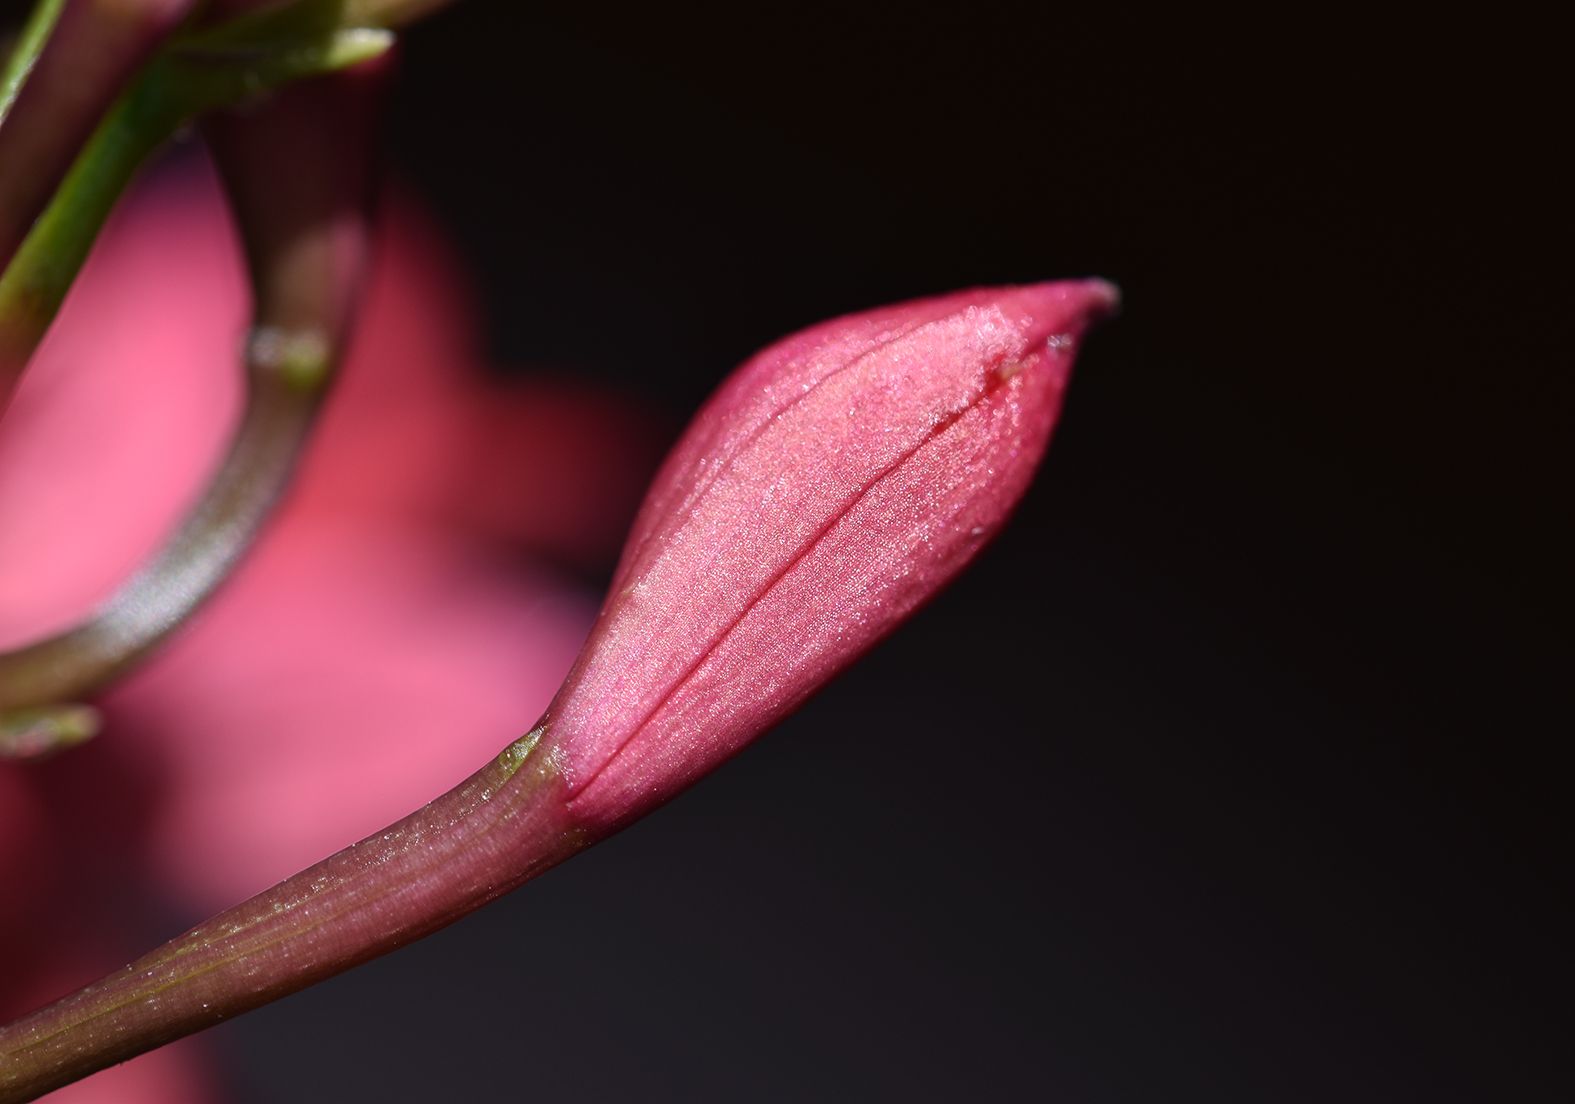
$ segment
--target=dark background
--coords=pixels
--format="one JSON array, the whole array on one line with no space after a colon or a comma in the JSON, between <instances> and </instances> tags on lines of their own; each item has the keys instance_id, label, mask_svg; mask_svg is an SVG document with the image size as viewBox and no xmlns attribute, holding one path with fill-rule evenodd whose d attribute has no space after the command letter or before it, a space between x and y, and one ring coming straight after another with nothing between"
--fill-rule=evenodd
<instances>
[{"instance_id":1,"label":"dark background","mask_svg":"<svg viewBox=\"0 0 1575 1104\"><path fill-rule=\"evenodd\" d=\"M1552 171L1568 140L1568 87L1551 33L1489 12L1461 29L1302 9L1210 20L1038 7L731 7L700 13L469 3L411 31L389 130L390 159L450 227L483 284L497 359L570 371L639 394L673 429L728 369L768 340L826 316L959 286L1099 273L1125 289L1125 315L1090 341L1049 461L1011 529L966 578L855 672L685 798L516 895L424 943L214 1032L243 1100L733 1100L1396 1101L1568 1099L1567 928L1552 907L1567 878L1568 775L1553 756L1568 734L1565 575L1571 401L1566 186Z\"/></svg>"}]
</instances>

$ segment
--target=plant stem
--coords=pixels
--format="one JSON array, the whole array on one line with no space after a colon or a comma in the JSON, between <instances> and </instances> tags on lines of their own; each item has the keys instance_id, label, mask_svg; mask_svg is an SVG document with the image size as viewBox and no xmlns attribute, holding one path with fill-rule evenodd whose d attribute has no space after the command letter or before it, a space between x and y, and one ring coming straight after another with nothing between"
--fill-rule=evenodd
<instances>
[{"instance_id":1,"label":"plant stem","mask_svg":"<svg viewBox=\"0 0 1575 1104\"><path fill-rule=\"evenodd\" d=\"M47 757L91 738L99 731L101 719L97 711L90 706L68 705L0 714L0 758L31 759Z\"/></svg>"},{"instance_id":2,"label":"plant stem","mask_svg":"<svg viewBox=\"0 0 1575 1104\"><path fill-rule=\"evenodd\" d=\"M136 72L187 14L194 0L75 0L61 10L46 39L30 35L15 67L14 83L6 92L13 104L0 115L0 199L0 270L6 266L93 133Z\"/></svg>"},{"instance_id":3,"label":"plant stem","mask_svg":"<svg viewBox=\"0 0 1575 1104\"><path fill-rule=\"evenodd\" d=\"M0 120L4 119L15 100L20 87L36 62L45 42L58 19L64 0L39 0L30 13L19 34L17 39L0 72Z\"/></svg>"},{"instance_id":4,"label":"plant stem","mask_svg":"<svg viewBox=\"0 0 1575 1104\"><path fill-rule=\"evenodd\" d=\"M410 816L193 929L119 971L0 1030L0 1104L24 1102L101 1069L284 996L438 930L576 853L591 841L566 815L563 782L547 754L536 750L543 729L537 727L464 782Z\"/></svg>"},{"instance_id":5,"label":"plant stem","mask_svg":"<svg viewBox=\"0 0 1575 1104\"><path fill-rule=\"evenodd\" d=\"M114 203L147 155L165 141L186 116L186 106L173 93L162 67L145 75L117 104L95 133L0 279L0 414L35 347L44 335Z\"/></svg>"},{"instance_id":6,"label":"plant stem","mask_svg":"<svg viewBox=\"0 0 1575 1104\"><path fill-rule=\"evenodd\" d=\"M289 91L229 122L216 121L216 154L225 172L251 267L256 317L247 360L247 399L240 428L216 477L168 545L88 620L62 633L0 656L0 729L15 737L0 741L0 756L48 752L54 708L87 694L127 669L176 628L222 582L255 539L286 486L342 351L365 259L372 155L369 141L373 76L338 74L329 81ZM229 24L208 38L187 40L150 66L96 134L0 283L0 368L23 365L48 326L117 196L144 156L195 111L234 101L251 88L352 62L386 45L387 33L293 28L296 38L264 24L265 43L238 47Z\"/></svg>"},{"instance_id":7,"label":"plant stem","mask_svg":"<svg viewBox=\"0 0 1575 1104\"><path fill-rule=\"evenodd\" d=\"M373 120L381 82L376 72L355 71L283 91L259 108L209 120L210 147L227 186L251 270L255 320L247 355L247 400L241 424L225 461L200 502L159 555L85 622L55 636L0 655L0 724L20 716L26 738L11 742L29 753L41 750L41 737L55 728L31 722L30 713L81 698L126 670L179 626L226 577L255 539L286 487L345 344L369 250Z\"/></svg>"},{"instance_id":8,"label":"plant stem","mask_svg":"<svg viewBox=\"0 0 1575 1104\"><path fill-rule=\"evenodd\" d=\"M312 75L336 71L384 53L393 41L387 30L322 25L321 19L287 27L300 37L285 36L274 24L260 19L235 21L244 31L282 36L251 41L231 24L177 43L150 64L99 126L0 279L0 416L36 346L41 341L118 196L145 158L194 115L239 103L273 87Z\"/></svg>"},{"instance_id":9,"label":"plant stem","mask_svg":"<svg viewBox=\"0 0 1575 1104\"><path fill-rule=\"evenodd\" d=\"M200 503L154 561L136 575L84 623L59 635L0 655L0 714L77 700L124 671L169 634L224 579L254 539L286 484L315 417L323 388L299 388L286 373L253 373L241 426L227 456Z\"/></svg>"}]
</instances>

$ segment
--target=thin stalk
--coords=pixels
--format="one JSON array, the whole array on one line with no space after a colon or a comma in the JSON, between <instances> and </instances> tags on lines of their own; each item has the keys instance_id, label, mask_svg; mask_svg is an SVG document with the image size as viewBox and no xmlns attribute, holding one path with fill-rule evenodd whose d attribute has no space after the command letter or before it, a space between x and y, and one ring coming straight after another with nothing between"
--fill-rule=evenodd
<instances>
[{"instance_id":1,"label":"thin stalk","mask_svg":"<svg viewBox=\"0 0 1575 1104\"><path fill-rule=\"evenodd\" d=\"M0 415L4 412L13 390L36 346L42 339L115 202L146 157L170 136L186 116L186 105L174 96L163 71L150 73L119 101L92 138L0 278Z\"/></svg>"},{"instance_id":2,"label":"thin stalk","mask_svg":"<svg viewBox=\"0 0 1575 1104\"><path fill-rule=\"evenodd\" d=\"M32 59L23 58L17 65L16 86L8 89L8 109L0 113L0 246L0 269L7 265L35 219L42 212L88 139L135 74L188 12L194 0L74 0L65 5L46 40L23 42Z\"/></svg>"},{"instance_id":3,"label":"thin stalk","mask_svg":"<svg viewBox=\"0 0 1575 1104\"><path fill-rule=\"evenodd\" d=\"M300 388L286 372L253 372L241 426L221 467L198 506L156 558L82 624L66 632L0 656L0 715L81 699L128 668L174 630L230 572L255 537L285 487L318 410L321 388Z\"/></svg>"},{"instance_id":4,"label":"thin stalk","mask_svg":"<svg viewBox=\"0 0 1575 1104\"><path fill-rule=\"evenodd\" d=\"M5 119L22 85L38 58L59 16L65 0L39 0L30 13L0 71L0 120Z\"/></svg>"},{"instance_id":5,"label":"thin stalk","mask_svg":"<svg viewBox=\"0 0 1575 1104\"><path fill-rule=\"evenodd\" d=\"M177 42L147 66L95 132L0 278L0 416L35 349L45 334L115 202L146 157L192 117L251 99L267 90L305 77L337 71L384 53L392 43L392 34L382 29L325 27L320 19L284 28L301 36L293 37L260 16ZM242 32L278 36L252 41Z\"/></svg>"},{"instance_id":6,"label":"thin stalk","mask_svg":"<svg viewBox=\"0 0 1575 1104\"><path fill-rule=\"evenodd\" d=\"M281 92L258 108L208 121L212 152L226 183L251 270L255 319L247 356L247 398L243 418L229 453L202 499L156 558L84 622L57 636L0 655L0 731L20 725L21 736L9 741L25 753L38 754L54 731L75 735L81 729L50 723L50 708L88 695L132 666L180 625L229 574L258 535L285 489L333 376L350 327L368 255L373 155L371 136L381 74L357 70Z\"/></svg>"},{"instance_id":7,"label":"thin stalk","mask_svg":"<svg viewBox=\"0 0 1575 1104\"><path fill-rule=\"evenodd\" d=\"M432 933L525 882L593 842L567 815L564 784L548 754L536 749L543 730L537 727L464 782L415 813L193 929L119 971L0 1030L0 1104L24 1102L118 1062L257 1007Z\"/></svg>"}]
</instances>

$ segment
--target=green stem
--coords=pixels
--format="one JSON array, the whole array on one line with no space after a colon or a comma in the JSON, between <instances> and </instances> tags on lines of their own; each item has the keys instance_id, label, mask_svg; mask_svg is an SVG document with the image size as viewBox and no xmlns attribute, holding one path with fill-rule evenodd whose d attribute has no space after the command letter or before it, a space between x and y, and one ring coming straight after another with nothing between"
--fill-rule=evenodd
<instances>
[{"instance_id":1,"label":"green stem","mask_svg":"<svg viewBox=\"0 0 1575 1104\"><path fill-rule=\"evenodd\" d=\"M311 75L335 71L379 55L393 43L390 31L362 28L315 30L311 38L246 42L227 28L178 43L148 66L99 127L0 279L0 415L4 411L29 359L47 331L114 203L145 158L193 116L242 102L266 90Z\"/></svg>"},{"instance_id":2,"label":"green stem","mask_svg":"<svg viewBox=\"0 0 1575 1104\"><path fill-rule=\"evenodd\" d=\"M47 40L41 41L30 67L18 62L15 102L0 121L0 163L7 169L0 177L0 270L6 266L70 170L85 145L138 72L172 32L196 0L75 0L61 9Z\"/></svg>"},{"instance_id":3,"label":"green stem","mask_svg":"<svg viewBox=\"0 0 1575 1104\"><path fill-rule=\"evenodd\" d=\"M188 105L172 90L165 67L155 66L122 98L97 130L0 279L0 413L32 353L42 339L115 202L144 159L173 133L187 115Z\"/></svg>"},{"instance_id":4,"label":"green stem","mask_svg":"<svg viewBox=\"0 0 1575 1104\"><path fill-rule=\"evenodd\" d=\"M67 731L50 721L52 707L87 696L132 666L180 625L226 578L258 535L285 489L345 345L369 251L373 145L370 139L380 83L375 73L348 73L282 92L258 108L207 120L210 149L223 178L251 268L254 318L246 359L247 399L242 421L224 463L196 506L156 558L83 622L49 638L0 655L0 735L10 726L15 753L37 755L54 749L48 737Z\"/></svg>"},{"instance_id":5,"label":"green stem","mask_svg":"<svg viewBox=\"0 0 1575 1104\"><path fill-rule=\"evenodd\" d=\"M0 120L4 119L28 74L37 60L59 16L65 0L39 0L29 15L0 74Z\"/></svg>"}]
</instances>

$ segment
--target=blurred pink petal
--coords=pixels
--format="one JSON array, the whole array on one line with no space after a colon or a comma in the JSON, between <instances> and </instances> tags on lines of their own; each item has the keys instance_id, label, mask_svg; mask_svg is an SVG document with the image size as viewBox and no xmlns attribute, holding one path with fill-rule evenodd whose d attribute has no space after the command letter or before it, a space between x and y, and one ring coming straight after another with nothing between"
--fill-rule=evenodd
<instances>
[{"instance_id":1,"label":"blurred pink petal","mask_svg":"<svg viewBox=\"0 0 1575 1104\"><path fill-rule=\"evenodd\" d=\"M457 523L577 565L596 565L621 543L661 453L662 441L649 416L624 400L566 382L520 381L473 398L472 432L462 455L466 493L447 498L448 513ZM535 471L539 477L518 481L497 478L497 473Z\"/></svg>"},{"instance_id":2,"label":"blurred pink petal","mask_svg":"<svg viewBox=\"0 0 1575 1104\"><path fill-rule=\"evenodd\" d=\"M314 439L310 470L291 497L297 510L335 514L354 512L422 519L446 529L460 526L577 563L594 563L617 546L661 451L661 435L648 416L625 399L569 382L536 379L489 380L472 337L475 320L465 300L462 268L425 217L406 199L389 203L363 313L340 381Z\"/></svg>"},{"instance_id":3,"label":"blurred pink petal","mask_svg":"<svg viewBox=\"0 0 1575 1104\"><path fill-rule=\"evenodd\" d=\"M6 890L0 897L0 977L11 979L0 991L0 1014L11 1007L14 999L8 991L15 982L15 971L7 968L7 949L13 947L33 922L32 915L40 901L48 900L53 888L48 875L56 867L55 842L46 829L46 818L41 799L29 782L26 764L0 764L0 885Z\"/></svg>"}]
</instances>

